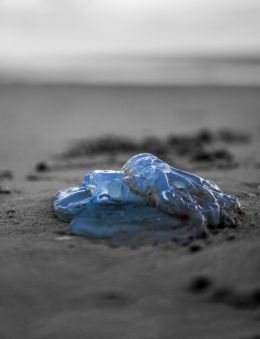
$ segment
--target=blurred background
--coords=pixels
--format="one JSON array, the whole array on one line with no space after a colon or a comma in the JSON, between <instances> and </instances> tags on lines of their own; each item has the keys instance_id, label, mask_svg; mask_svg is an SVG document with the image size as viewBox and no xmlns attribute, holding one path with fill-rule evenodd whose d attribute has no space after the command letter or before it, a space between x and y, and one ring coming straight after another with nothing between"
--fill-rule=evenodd
<instances>
[{"instance_id":1,"label":"blurred background","mask_svg":"<svg viewBox=\"0 0 260 339\"><path fill-rule=\"evenodd\" d=\"M33 162L64 149L69 140L115 133L136 138L150 134L161 136L171 133L181 133L204 127L229 127L246 129L253 133L260 125L260 19L260 2L256 0L80 0L0 0L0 157L1 167L10 167L22 170L29 167Z\"/></svg>"}]
</instances>

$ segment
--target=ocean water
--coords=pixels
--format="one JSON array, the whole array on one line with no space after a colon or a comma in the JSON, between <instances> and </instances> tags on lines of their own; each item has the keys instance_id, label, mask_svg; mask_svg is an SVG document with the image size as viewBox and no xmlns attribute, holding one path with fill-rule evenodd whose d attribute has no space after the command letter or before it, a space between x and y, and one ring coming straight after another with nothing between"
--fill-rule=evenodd
<instances>
[{"instance_id":1,"label":"ocean water","mask_svg":"<svg viewBox=\"0 0 260 339\"><path fill-rule=\"evenodd\" d=\"M16 172L24 172L33 167L35 162L45 159L51 154L62 151L71 140L100 136L106 134L114 134L137 138L148 135L164 136L171 133L188 133L197 129L207 127L213 129L220 127L227 127L252 132L257 130L260 126L260 87L202 86L113 86L67 85L48 85L2 84L0 88L0 169L10 168Z\"/></svg>"}]
</instances>

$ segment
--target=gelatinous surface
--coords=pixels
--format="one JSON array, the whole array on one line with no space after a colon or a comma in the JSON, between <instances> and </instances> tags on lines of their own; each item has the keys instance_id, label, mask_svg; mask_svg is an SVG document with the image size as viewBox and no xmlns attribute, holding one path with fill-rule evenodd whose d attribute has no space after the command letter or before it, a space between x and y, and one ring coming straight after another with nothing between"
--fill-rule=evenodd
<instances>
[{"instance_id":1,"label":"gelatinous surface","mask_svg":"<svg viewBox=\"0 0 260 339\"><path fill-rule=\"evenodd\" d=\"M54 210L57 216L64 221L70 223L70 233L96 237L111 237L119 233L130 233L152 231L158 234L163 232L176 239L180 237L193 238L207 234L208 227L227 226L235 225L237 216L240 210L240 206L236 196L223 194L217 185L213 182L187 172L172 167L155 156L148 153L143 153L130 158L120 171L97 170L86 173L83 183L78 187L72 187L58 193L55 198L54 205Z\"/></svg>"}]
</instances>

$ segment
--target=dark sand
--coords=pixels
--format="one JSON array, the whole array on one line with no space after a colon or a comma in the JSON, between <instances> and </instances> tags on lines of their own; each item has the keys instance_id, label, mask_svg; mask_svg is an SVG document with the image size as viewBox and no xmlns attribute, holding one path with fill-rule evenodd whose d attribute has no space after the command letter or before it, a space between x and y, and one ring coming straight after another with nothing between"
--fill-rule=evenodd
<instances>
[{"instance_id":1,"label":"dark sand","mask_svg":"<svg viewBox=\"0 0 260 339\"><path fill-rule=\"evenodd\" d=\"M259 222L260 172L259 135L260 89L224 88L107 89L103 88L29 88L8 86L0 90L1 134L1 171L8 168L14 172L14 179L4 175L0 180L3 191L0 195L0 262L0 338L90 338L133 339L212 338L255 339L260 337L260 233ZM78 184L86 170L96 168L118 168L131 153L119 152L92 154L75 158L67 157L57 160L48 155L66 150L65 141L79 137L90 137L110 133L114 133L137 137L150 134L161 137L166 133L177 133L184 130L189 131L209 126L213 129L224 126L237 128L251 135L251 141L202 141L208 156L190 151L183 155L171 146L164 155L173 164L215 181L228 193L238 194L246 214L244 222L236 228L212 230L208 239L198 239L188 246L180 246L174 242L128 246L115 246L107 241L96 241L67 234L67 225L57 219L52 210L52 198L57 190ZM217 160L213 155L217 148L231 155L231 159L222 155ZM48 160L48 167L38 166L37 171L33 171L35 162ZM110 122L119 116L120 130ZM74 127L69 131L71 121ZM10 194L4 191L8 186ZM120 110L125 113L120 118Z\"/></svg>"}]
</instances>

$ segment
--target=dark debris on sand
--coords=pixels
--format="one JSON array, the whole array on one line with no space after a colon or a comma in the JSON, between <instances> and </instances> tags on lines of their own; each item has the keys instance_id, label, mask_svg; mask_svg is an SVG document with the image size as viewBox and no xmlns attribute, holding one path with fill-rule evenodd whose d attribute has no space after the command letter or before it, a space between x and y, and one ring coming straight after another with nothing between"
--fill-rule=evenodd
<instances>
[{"instance_id":1,"label":"dark debris on sand","mask_svg":"<svg viewBox=\"0 0 260 339\"><path fill-rule=\"evenodd\" d=\"M191 253L195 253L201 251L203 249L201 245L197 244L193 244L189 246L189 250Z\"/></svg>"},{"instance_id":2,"label":"dark debris on sand","mask_svg":"<svg viewBox=\"0 0 260 339\"><path fill-rule=\"evenodd\" d=\"M211 293L210 300L213 302L218 302L227 304L235 308L240 309L255 309L260 307L260 287L258 288L254 288L249 290L241 291L237 291L227 287L221 287L223 288L218 288Z\"/></svg>"},{"instance_id":3,"label":"dark debris on sand","mask_svg":"<svg viewBox=\"0 0 260 339\"><path fill-rule=\"evenodd\" d=\"M220 129L216 134L216 138L221 141L228 143L236 143L240 144L249 143L251 140L251 136L245 133L241 132L234 131L229 129Z\"/></svg>"},{"instance_id":4,"label":"dark debris on sand","mask_svg":"<svg viewBox=\"0 0 260 339\"><path fill-rule=\"evenodd\" d=\"M10 194L11 192L9 188L10 187L5 186L1 186L0 184L0 194Z\"/></svg>"},{"instance_id":5,"label":"dark debris on sand","mask_svg":"<svg viewBox=\"0 0 260 339\"><path fill-rule=\"evenodd\" d=\"M43 161L41 161L35 165L35 170L38 172L45 172L49 170L50 169L48 163Z\"/></svg>"},{"instance_id":6,"label":"dark debris on sand","mask_svg":"<svg viewBox=\"0 0 260 339\"><path fill-rule=\"evenodd\" d=\"M86 139L75 141L72 145L62 156L64 158L75 158L85 156L107 155L110 156L126 153L141 153L143 152L152 153L164 160L170 155L181 157L185 157L190 161L201 164L221 168L233 168L237 166L233 155L230 151L226 149L228 143L246 143L250 141L250 137L245 134L228 130L223 130L213 131L204 129L193 135L170 135L165 138L159 138L154 136L146 137L138 141L125 137L108 135L94 139Z\"/></svg>"},{"instance_id":7,"label":"dark debris on sand","mask_svg":"<svg viewBox=\"0 0 260 339\"><path fill-rule=\"evenodd\" d=\"M226 304L234 308L239 309L255 309L260 308L260 287L256 287L244 290L239 290L234 287L222 286L217 286L212 279L212 278L206 275L201 275L193 278L190 283L188 287L189 291L193 293L199 294L203 294L207 292L208 301L215 303L221 303Z\"/></svg>"}]
</instances>

